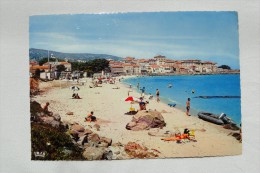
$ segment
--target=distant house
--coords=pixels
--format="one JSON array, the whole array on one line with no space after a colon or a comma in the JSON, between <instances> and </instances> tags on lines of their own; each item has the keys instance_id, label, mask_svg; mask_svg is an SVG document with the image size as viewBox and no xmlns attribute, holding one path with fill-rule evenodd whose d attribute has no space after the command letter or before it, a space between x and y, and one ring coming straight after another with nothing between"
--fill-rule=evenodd
<instances>
[{"instance_id":1,"label":"distant house","mask_svg":"<svg viewBox=\"0 0 260 173\"><path fill-rule=\"evenodd\" d=\"M153 64L155 65L150 65L151 71L151 73L160 73L160 67L161 66L157 65Z\"/></svg>"},{"instance_id":2,"label":"distant house","mask_svg":"<svg viewBox=\"0 0 260 173\"><path fill-rule=\"evenodd\" d=\"M133 57L127 57L123 59L124 63L133 63L135 60L135 58Z\"/></svg>"},{"instance_id":3,"label":"distant house","mask_svg":"<svg viewBox=\"0 0 260 173\"><path fill-rule=\"evenodd\" d=\"M48 67L47 66L43 66L35 65L30 67L30 71L33 75L34 74L36 70L44 71L48 71Z\"/></svg>"},{"instance_id":4,"label":"distant house","mask_svg":"<svg viewBox=\"0 0 260 173\"><path fill-rule=\"evenodd\" d=\"M156 60L156 64L159 65L164 65L166 60L166 57L161 55L157 55L159 56L155 56L154 59Z\"/></svg>"},{"instance_id":5,"label":"distant house","mask_svg":"<svg viewBox=\"0 0 260 173\"><path fill-rule=\"evenodd\" d=\"M201 72L212 73L213 72L217 72L217 68L216 64L218 64L210 61L205 61L203 62L202 63L202 68Z\"/></svg>"},{"instance_id":6,"label":"distant house","mask_svg":"<svg viewBox=\"0 0 260 173\"><path fill-rule=\"evenodd\" d=\"M134 69L132 64L123 64L122 67L123 65L123 70L126 75L130 75L134 74Z\"/></svg>"},{"instance_id":7,"label":"distant house","mask_svg":"<svg viewBox=\"0 0 260 173\"><path fill-rule=\"evenodd\" d=\"M135 75L139 75L141 72L140 66L136 64L134 64L133 67L133 74Z\"/></svg>"},{"instance_id":8,"label":"distant house","mask_svg":"<svg viewBox=\"0 0 260 173\"><path fill-rule=\"evenodd\" d=\"M158 63L155 63L158 61L155 59L148 59L149 63L149 65L153 65Z\"/></svg>"},{"instance_id":9,"label":"distant house","mask_svg":"<svg viewBox=\"0 0 260 173\"><path fill-rule=\"evenodd\" d=\"M52 70L50 71L55 71L56 70L56 66L60 65L64 65L66 69L65 71L71 71L71 63L65 61L61 62L56 61L54 62L47 62L42 65L45 66L50 67L48 68Z\"/></svg>"},{"instance_id":10,"label":"distant house","mask_svg":"<svg viewBox=\"0 0 260 173\"><path fill-rule=\"evenodd\" d=\"M167 65L161 65L160 70L161 68L161 73L172 73L173 71L173 66Z\"/></svg>"},{"instance_id":11,"label":"distant house","mask_svg":"<svg viewBox=\"0 0 260 173\"><path fill-rule=\"evenodd\" d=\"M111 67L110 65L111 74L118 74L119 75L124 74L124 69L122 65L112 65Z\"/></svg>"}]
</instances>

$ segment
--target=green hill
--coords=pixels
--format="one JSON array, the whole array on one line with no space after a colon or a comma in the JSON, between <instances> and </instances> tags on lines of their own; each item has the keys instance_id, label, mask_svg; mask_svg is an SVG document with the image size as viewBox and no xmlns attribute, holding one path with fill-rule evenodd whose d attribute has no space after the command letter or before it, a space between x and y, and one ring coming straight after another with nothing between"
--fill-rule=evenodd
<instances>
[{"instance_id":1,"label":"green hill","mask_svg":"<svg viewBox=\"0 0 260 173\"><path fill-rule=\"evenodd\" d=\"M117 61L122 59L121 57L110 55L104 54L100 54L82 53L66 53L58 52L50 50L49 51L49 57L53 56L60 59L64 59L66 58L71 61L80 60L84 60L86 61L100 58L105 59L112 59ZM40 60L40 59L48 57L48 50L31 48L29 50L29 58L31 59Z\"/></svg>"}]
</instances>

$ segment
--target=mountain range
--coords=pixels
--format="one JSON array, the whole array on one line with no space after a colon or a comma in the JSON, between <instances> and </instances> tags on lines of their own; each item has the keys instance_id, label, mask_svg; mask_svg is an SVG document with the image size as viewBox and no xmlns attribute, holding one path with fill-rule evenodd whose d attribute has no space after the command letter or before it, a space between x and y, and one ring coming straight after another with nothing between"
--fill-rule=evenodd
<instances>
[{"instance_id":1,"label":"mountain range","mask_svg":"<svg viewBox=\"0 0 260 173\"><path fill-rule=\"evenodd\" d=\"M40 60L40 59L48 57L48 52L49 54L49 57L53 57L61 59L65 59L65 58L71 61L80 60L84 60L86 61L100 58L103 59L112 59L118 61L118 60L122 60L122 57L115 56L111 55L103 54L82 53L68 53L58 52L50 50L48 50L50 51L42 49L30 48L29 51L29 58L31 59Z\"/></svg>"}]
</instances>

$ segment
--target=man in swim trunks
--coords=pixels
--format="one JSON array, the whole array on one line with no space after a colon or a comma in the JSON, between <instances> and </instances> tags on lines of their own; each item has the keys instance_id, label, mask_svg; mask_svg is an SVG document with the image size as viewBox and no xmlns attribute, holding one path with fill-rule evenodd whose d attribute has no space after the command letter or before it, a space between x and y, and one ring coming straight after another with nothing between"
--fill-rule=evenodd
<instances>
[{"instance_id":1,"label":"man in swim trunks","mask_svg":"<svg viewBox=\"0 0 260 173\"><path fill-rule=\"evenodd\" d=\"M190 98L188 98L186 104L186 115L189 116L191 115L189 115L190 105Z\"/></svg>"},{"instance_id":2,"label":"man in swim trunks","mask_svg":"<svg viewBox=\"0 0 260 173\"><path fill-rule=\"evenodd\" d=\"M159 97L159 93L160 94L158 89L156 89L156 93L157 101L158 103L160 101Z\"/></svg>"}]
</instances>

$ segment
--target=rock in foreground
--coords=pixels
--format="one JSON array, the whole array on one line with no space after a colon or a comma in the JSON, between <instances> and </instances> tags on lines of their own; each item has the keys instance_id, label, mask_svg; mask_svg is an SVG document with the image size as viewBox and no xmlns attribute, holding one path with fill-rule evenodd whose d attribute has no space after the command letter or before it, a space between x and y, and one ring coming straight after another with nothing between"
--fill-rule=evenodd
<instances>
[{"instance_id":1,"label":"rock in foreground","mask_svg":"<svg viewBox=\"0 0 260 173\"><path fill-rule=\"evenodd\" d=\"M130 122L126 125L126 129L136 131L143 130L147 130L151 128L161 128L165 126L166 124L163 117L160 112L156 111L148 111L142 110L144 111L137 111L139 112L135 115L133 117L132 121Z\"/></svg>"}]
</instances>

